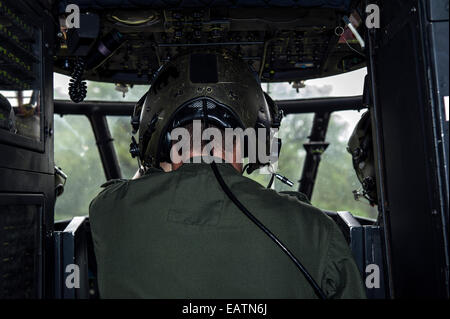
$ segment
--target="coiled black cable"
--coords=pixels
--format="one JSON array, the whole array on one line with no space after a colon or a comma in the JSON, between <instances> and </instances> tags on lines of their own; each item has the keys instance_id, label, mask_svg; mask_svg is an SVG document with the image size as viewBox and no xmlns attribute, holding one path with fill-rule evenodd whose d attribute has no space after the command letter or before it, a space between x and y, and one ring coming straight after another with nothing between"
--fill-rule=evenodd
<instances>
[{"instance_id":1,"label":"coiled black cable","mask_svg":"<svg viewBox=\"0 0 450 319\"><path fill-rule=\"evenodd\" d=\"M217 180L220 185L222 189L229 198L239 209L277 245L294 263L301 272L312 287L315 292L319 298L323 300L327 299L326 295L307 270L303 265L296 257L274 234L252 214L248 211L246 207L240 202L229 188L220 173L216 164L213 159L211 163L211 167ZM203 119L206 128L208 124L207 108L206 100L203 103Z\"/></svg>"},{"instance_id":2,"label":"coiled black cable","mask_svg":"<svg viewBox=\"0 0 450 319\"><path fill-rule=\"evenodd\" d=\"M69 85L69 94L70 98L73 102L78 103L82 102L86 98L87 92L87 86L86 82L82 80L85 69L85 60L82 58L78 58L75 63L71 77Z\"/></svg>"}]
</instances>

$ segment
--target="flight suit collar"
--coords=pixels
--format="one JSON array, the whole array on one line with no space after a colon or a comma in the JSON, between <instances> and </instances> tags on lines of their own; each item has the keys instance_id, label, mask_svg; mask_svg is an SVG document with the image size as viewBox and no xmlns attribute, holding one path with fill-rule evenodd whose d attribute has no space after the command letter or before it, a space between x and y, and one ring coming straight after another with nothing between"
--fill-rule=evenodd
<instances>
[{"instance_id":1,"label":"flight suit collar","mask_svg":"<svg viewBox=\"0 0 450 319\"><path fill-rule=\"evenodd\" d=\"M187 163L183 163L183 165L177 170L194 169L205 168L210 169L210 163L205 162L205 158L201 156L197 156L192 158L191 157L191 161ZM235 169L231 163L226 162L222 159L217 157L206 157L206 158L210 158L215 161L217 166L222 170L228 174L232 172L239 175L241 174Z\"/></svg>"}]
</instances>

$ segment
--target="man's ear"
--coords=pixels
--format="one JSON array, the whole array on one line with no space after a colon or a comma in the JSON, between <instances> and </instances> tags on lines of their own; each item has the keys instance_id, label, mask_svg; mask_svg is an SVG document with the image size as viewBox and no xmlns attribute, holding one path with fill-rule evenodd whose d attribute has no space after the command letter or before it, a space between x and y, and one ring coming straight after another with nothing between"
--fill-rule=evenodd
<instances>
[{"instance_id":1,"label":"man's ear","mask_svg":"<svg viewBox=\"0 0 450 319\"><path fill-rule=\"evenodd\" d=\"M135 180L141 177L140 170L137 170L137 172L135 174L132 178L132 180Z\"/></svg>"},{"instance_id":2,"label":"man's ear","mask_svg":"<svg viewBox=\"0 0 450 319\"><path fill-rule=\"evenodd\" d=\"M169 172L173 170L173 165L170 163L165 162L161 162L160 165L160 166L163 170L165 172Z\"/></svg>"}]
</instances>

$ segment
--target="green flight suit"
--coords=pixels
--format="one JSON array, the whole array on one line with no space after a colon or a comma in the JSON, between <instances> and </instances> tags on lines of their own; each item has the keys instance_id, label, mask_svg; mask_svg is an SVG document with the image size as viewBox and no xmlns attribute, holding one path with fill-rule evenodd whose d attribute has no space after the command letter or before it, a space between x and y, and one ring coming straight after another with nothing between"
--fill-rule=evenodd
<instances>
[{"instance_id":1,"label":"green flight suit","mask_svg":"<svg viewBox=\"0 0 450 319\"><path fill-rule=\"evenodd\" d=\"M177 170L167 173L157 170L137 180L119 181L108 186L90 204L90 220L98 269L98 284L101 298L313 298L318 298L303 275L283 252L231 202L221 188L208 164L185 164ZM266 188L240 174L229 164L217 164L226 183L240 201L296 255L322 288L329 298L365 298L365 291L360 274L341 231L331 219L319 210L291 195L281 194Z\"/></svg>"}]
</instances>

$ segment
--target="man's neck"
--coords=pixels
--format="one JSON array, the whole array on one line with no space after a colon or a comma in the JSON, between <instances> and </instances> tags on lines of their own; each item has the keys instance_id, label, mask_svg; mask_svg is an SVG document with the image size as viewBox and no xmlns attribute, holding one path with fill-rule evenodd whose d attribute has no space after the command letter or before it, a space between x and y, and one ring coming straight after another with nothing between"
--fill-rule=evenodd
<instances>
[{"instance_id":1,"label":"man's neck","mask_svg":"<svg viewBox=\"0 0 450 319\"><path fill-rule=\"evenodd\" d=\"M241 173L242 171L243 166L242 163L238 163L237 161L233 160L233 162L227 162L224 155L222 154L221 153L219 157L218 154L214 154L214 156L213 157L221 159L223 162L231 164L235 170ZM188 160L183 161L185 162L176 163L172 163L172 170L176 170L181 167L184 163L191 163L195 161L191 160L196 157L202 157L201 155L193 154L192 153ZM203 155L203 157L208 156L210 155Z\"/></svg>"}]
</instances>

